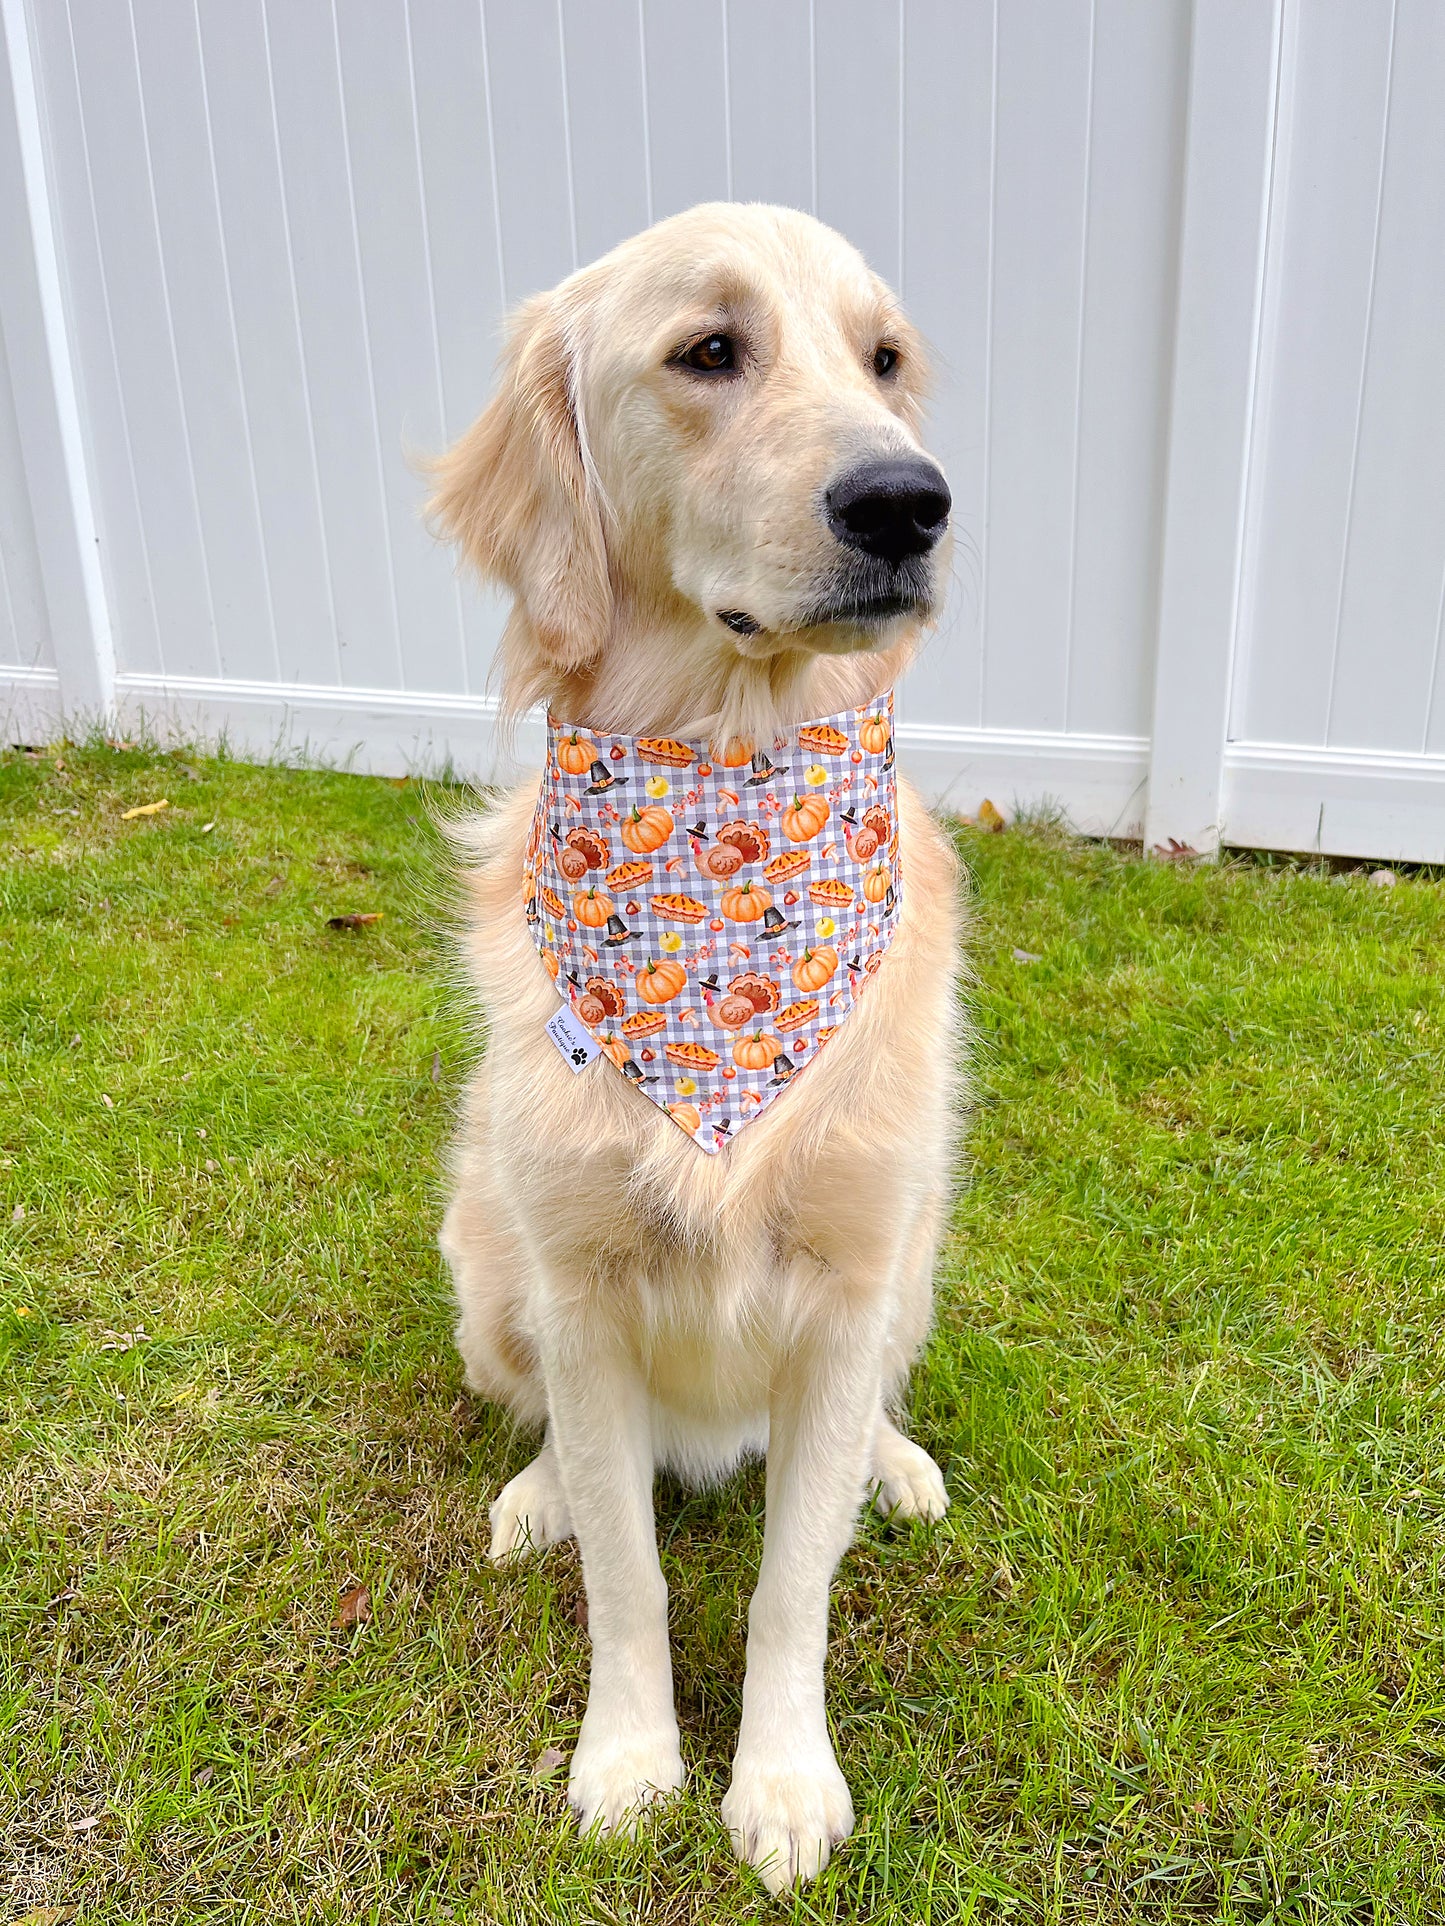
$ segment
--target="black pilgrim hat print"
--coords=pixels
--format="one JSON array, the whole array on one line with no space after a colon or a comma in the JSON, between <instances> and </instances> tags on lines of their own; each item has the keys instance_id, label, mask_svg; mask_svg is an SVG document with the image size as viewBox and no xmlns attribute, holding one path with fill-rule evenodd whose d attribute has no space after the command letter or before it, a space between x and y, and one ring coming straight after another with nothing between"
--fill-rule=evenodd
<instances>
[{"instance_id":1,"label":"black pilgrim hat print","mask_svg":"<svg viewBox=\"0 0 1445 1926\"><path fill-rule=\"evenodd\" d=\"M771 781L776 773L775 766L769 757L756 751L751 758L752 773L745 779L748 786L754 786Z\"/></svg>"},{"instance_id":2,"label":"black pilgrim hat print","mask_svg":"<svg viewBox=\"0 0 1445 1926\"><path fill-rule=\"evenodd\" d=\"M895 756L894 738L890 731L887 743L882 767L885 772L894 766Z\"/></svg>"},{"instance_id":3,"label":"black pilgrim hat print","mask_svg":"<svg viewBox=\"0 0 1445 1926\"><path fill-rule=\"evenodd\" d=\"M655 1077L645 1074L637 1063L630 1059L621 1066L622 1072L630 1081L639 1086L656 1081Z\"/></svg>"},{"instance_id":4,"label":"black pilgrim hat print","mask_svg":"<svg viewBox=\"0 0 1445 1926\"><path fill-rule=\"evenodd\" d=\"M898 899L895 887L890 881L883 904L883 911L885 915L892 915L896 908Z\"/></svg>"},{"instance_id":5,"label":"black pilgrim hat print","mask_svg":"<svg viewBox=\"0 0 1445 1926\"><path fill-rule=\"evenodd\" d=\"M590 780L584 793L590 795L604 793L615 785L626 782L626 777L620 777L611 773L601 759L592 761L589 771Z\"/></svg>"},{"instance_id":6,"label":"black pilgrim hat print","mask_svg":"<svg viewBox=\"0 0 1445 1926\"><path fill-rule=\"evenodd\" d=\"M605 946L616 947L630 940L635 940L637 933L628 929L620 915L614 913L608 916L606 927L609 933L602 939Z\"/></svg>"},{"instance_id":7,"label":"black pilgrim hat print","mask_svg":"<svg viewBox=\"0 0 1445 1926\"><path fill-rule=\"evenodd\" d=\"M698 822L684 831L684 835L704 841L708 840L708 833L703 819L699 818Z\"/></svg>"},{"instance_id":8,"label":"black pilgrim hat print","mask_svg":"<svg viewBox=\"0 0 1445 1926\"><path fill-rule=\"evenodd\" d=\"M721 988L716 972L712 972L708 976L698 979L698 987L704 990L720 994Z\"/></svg>"},{"instance_id":9,"label":"black pilgrim hat print","mask_svg":"<svg viewBox=\"0 0 1445 1926\"><path fill-rule=\"evenodd\" d=\"M762 935L771 938L797 926L796 922L785 919L777 908L771 906L765 911L762 922Z\"/></svg>"},{"instance_id":10,"label":"black pilgrim hat print","mask_svg":"<svg viewBox=\"0 0 1445 1926\"><path fill-rule=\"evenodd\" d=\"M775 1059L773 1076L769 1080L769 1087L783 1086L789 1083L797 1073L797 1067L789 1057L781 1056Z\"/></svg>"}]
</instances>

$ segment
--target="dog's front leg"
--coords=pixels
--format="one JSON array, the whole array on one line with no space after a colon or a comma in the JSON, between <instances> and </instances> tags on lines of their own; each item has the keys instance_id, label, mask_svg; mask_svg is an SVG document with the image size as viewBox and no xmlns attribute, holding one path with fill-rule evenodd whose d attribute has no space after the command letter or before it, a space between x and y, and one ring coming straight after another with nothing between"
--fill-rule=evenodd
<instances>
[{"instance_id":1,"label":"dog's front leg","mask_svg":"<svg viewBox=\"0 0 1445 1926\"><path fill-rule=\"evenodd\" d=\"M658 1557L653 1506L654 1461L647 1393L635 1364L619 1352L574 1341L543 1344L551 1439L581 1553L592 1645L588 1702L570 1769L569 1797L584 1829L631 1831L640 1808L683 1785L683 1771L673 1697L667 1625L667 1592Z\"/></svg>"},{"instance_id":2,"label":"dog's front leg","mask_svg":"<svg viewBox=\"0 0 1445 1926\"><path fill-rule=\"evenodd\" d=\"M833 1848L853 1828L852 1802L829 1738L823 1702L830 1579L851 1538L869 1464L880 1389L881 1326L873 1316L841 1313L794 1351L775 1382L770 1403L765 1540L759 1580L750 1608L742 1719L731 1784L721 1807L738 1855L756 1867L772 1893L822 1870Z\"/></svg>"}]
</instances>

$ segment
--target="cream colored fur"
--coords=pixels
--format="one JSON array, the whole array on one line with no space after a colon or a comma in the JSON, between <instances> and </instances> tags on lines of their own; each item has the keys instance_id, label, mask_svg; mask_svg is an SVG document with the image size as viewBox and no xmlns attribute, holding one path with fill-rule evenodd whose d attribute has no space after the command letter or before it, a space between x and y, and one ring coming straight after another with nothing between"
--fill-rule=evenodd
<instances>
[{"instance_id":1,"label":"cream colored fur","mask_svg":"<svg viewBox=\"0 0 1445 1926\"><path fill-rule=\"evenodd\" d=\"M575 1078L543 1031L558 1002L524 923L519 885L534 784L464 825L467 966L488 1022L488 1050L465 1091L441 1244L454 1273L468 1384L547 1432L542 1451L493 1504L493 1556L500 1561L577 1533L589 1602L592 1684L569 1784L583 1827L630 1828L641 1806L683 1784L651 1493L659 1463L698 1479L722 1476L747 1450L767 1450L767 1519L762 1567L751 1607L741 1732L723 1812L738 1851L775 1890L819 1870L852 1823L851 1801L827 1733L823 1692L829 1582L870 1484L885 1510L932 1520L948 1502L937 1467L887 1416L931 1322L931 1270L948 1197L956 1087L956 868L949 844L907 784L901 785L902 919L875 981L822 1057L714 1158L601 1060ZM922 353L890 294L841 238L799 213L712 205L660 224L520 310L495 401L437 468L434 514L476 565L516 597L504 650L504 696L512 708L547 699L556 714L606 730L767 739L775 727L867 701L907 664L919 624L804 623L839 548L818 507L829 478L854 458L915 451ZM748 342L748 369L730 384L702 382L668 363L680 345L715 328ZM717 610L748 610L762 632L743 639L718 622ZM881 381L871 359L884 339L901 353L897 375Z\"/></svg>"}]
</instances>

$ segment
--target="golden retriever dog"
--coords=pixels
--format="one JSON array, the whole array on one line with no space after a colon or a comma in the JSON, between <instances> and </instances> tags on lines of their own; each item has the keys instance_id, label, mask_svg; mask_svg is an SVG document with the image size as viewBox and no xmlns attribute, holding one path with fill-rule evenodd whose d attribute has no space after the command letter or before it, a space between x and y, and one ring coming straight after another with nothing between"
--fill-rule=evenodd
<instances>
[{"instance_id":1,"label":"golden retriever dog","mask_svg":"<svg viewBox=\"0 0 1445 1926\"><path fill-rule=\"evenodd\" d=\"M492 1504L492 1558L502 1561L577 1536L592 1637L589 1697L570 1768L569 1797L583 1828L630 1830L642 1808L684 1784L652 1490L659 1465L694 1480L720 1478L747 1453L766 1452L766 1526L759 1578L751 1600L741 1727L722 1813L737 1851L775 1892L822 1869L854 1820L824 1714L829 1586L867 1492L893 1517L937 1520L948 1502L937 1465L890 1417L931 1322L931 1275L949 1193L958 1069L956 864L948 841L906 783L897 796L902 904L891 947L827 1050L713 1156L602 1057L575 1075L544 1030L560 1002L524 919L523 862L538 789L533 782L457 831L467 853L464 952L488 1038L463 1100L441 1245L454 1276L468 1385L546 1433L538 1454ZM895 297L841 236L800 212L717 203L665 220L517 310L494 400L434 470L433 518L473 566L515 598L501 651L503 707L513 715L537 703L592 730L744 744L870 702L902 672L937 608L948 556L948 488L918 440L924 354Z\"/></svg>"}]
</instances>

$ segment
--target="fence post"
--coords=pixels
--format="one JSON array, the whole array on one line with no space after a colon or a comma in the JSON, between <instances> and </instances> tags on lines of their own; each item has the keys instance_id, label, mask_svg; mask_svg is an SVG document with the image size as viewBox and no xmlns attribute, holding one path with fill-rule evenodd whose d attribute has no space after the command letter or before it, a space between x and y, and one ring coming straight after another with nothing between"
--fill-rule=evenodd
<instances>
[{"instance_id":1,"label":"fence post","mask_svg":"<svg viewBox=\"0 0 1445 1926\"><path fill-rule=\"evenodd\" d=\"M1221 840L1224 761L1241 596L1246 492L1255 405L1284 0L1193 0L1183 175L1179 277L1162 552L1152 738L1145 829L1146 850L1174 839L1210 856Z\"/></svg>"},{"instance_id":2,"label":"fence post","mask_svg":"<svg viewBox=\"0 0 1445 1926\"><path fill-rule=\"evenodd\" d=\"M98 528L86 464L81 414L69 338L54 217L44 161L42 120L25 0L0 0L0 62L0 330L9 362L25 478L29 494L63 712L102 718L112 711L116 656L100 562Z\"/></svg>"}]
</instances>

